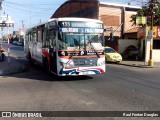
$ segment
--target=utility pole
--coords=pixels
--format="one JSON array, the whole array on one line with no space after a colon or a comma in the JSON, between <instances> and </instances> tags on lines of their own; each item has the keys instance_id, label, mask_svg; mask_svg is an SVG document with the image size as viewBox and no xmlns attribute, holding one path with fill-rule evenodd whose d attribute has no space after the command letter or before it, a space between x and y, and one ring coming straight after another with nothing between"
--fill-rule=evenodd
<instances>
[{"instance_id":1,"label":"utility pole","mask_svg":"<svg viewBox=\"0 0 160 120\"><path fill-rule=\"evenodd\" d=\"M3 28L1 26L0 28L0 40L1 38L0 43L0 49L2 49L3 36L2 33ZM3 1L5 0L0 0L0 20L1 18L1 11L3 7L2 5L2 1Z\"/></svg>"},{"instance_id":2,"label":"utility pole","mask_svg":"<svg viewBox=\"0 0 160 120\"><path fill-rule=\"evenodd\" d=\"M22 24L22 29L24 29L24 20L21 20Z\"/></svg>"},{"instance_id":3,"label":"utility pole","mask_svg":"<svg viewBox=\"0 0 160 120\"><path fill-rule=\"evenodd\" d=\"M153 59L152 61L153 54L152 56L153 48L153 23L154 13L154 9L156 6L155 0L150 0L149 8L151 12L151 25L150 29L152 34L152 36L150 40L150 57L148 58L150 58L148 62L149 67L150 66L153 66Z\"/></svg>"}]
</instances>

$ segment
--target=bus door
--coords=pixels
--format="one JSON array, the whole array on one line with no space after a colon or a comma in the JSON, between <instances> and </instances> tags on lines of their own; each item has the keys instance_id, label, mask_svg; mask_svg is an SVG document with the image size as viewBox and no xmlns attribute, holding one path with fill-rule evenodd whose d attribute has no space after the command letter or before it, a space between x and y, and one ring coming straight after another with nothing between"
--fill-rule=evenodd
<instances>
[{"instance_id":1,"label":"bus door","mask_svg":"<svg viewBox=\"0 0 160 120\"><path fill-rule=\"evenodd\" d=\"M50 70L55 73L57 73L57 64L56 49L56 30L54 29L50 29L49 32L49 39L50 47L49 51L50 59Z\"/></svg>"},{"instance_id":2,"label":"bus door","mask_svg":"<svg viewBox=\"0 0 160 120\"><path fill-rule=\"evenodd\" d=\"M36 61L41 62L42 62L42 45L43 33L43 29L38 29L34 31L32 35L32 56Z\"/></svg>"},{"instance_id":3,"label":"bus door","mask_svg":"<svg viewBox=\"0 0 160 120\"><path fill-rule=\"evenodd\" d=\"M32 58L36 60L37 50L37 34L38 33L34 32L32 34L32 44L31 49L32 47L31 52L32 52L31 55L32 53Z\"/></svg>"},{"instance_id":4,"label":"bus door","mask_svg":"<svg viewBox=\"0 0 160 120\"><path fill-rule=\"evenodd\" d=\"M42 47L43 33L43 29L38 29L37 34L38 35L37 38L36 51L36 60L42 63Z\"/></svg>"}]
</instances>

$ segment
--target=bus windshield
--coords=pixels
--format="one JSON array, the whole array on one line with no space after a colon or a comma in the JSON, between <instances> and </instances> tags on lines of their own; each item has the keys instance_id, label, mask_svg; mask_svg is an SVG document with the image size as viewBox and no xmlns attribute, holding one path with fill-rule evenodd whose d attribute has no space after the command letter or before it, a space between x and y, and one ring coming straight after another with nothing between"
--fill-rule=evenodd
<instances>
[{"instance_id":1,"label":"bus windshield","mask_svg":"<svg viewBox=\"0 0 160 120\"><path fill-rule=\"evenodd\" d=\"M101 23L96 22L80 21L59 21L58 24L58 29L59 27L58 34L58 42L59 50L77 50L88 51L103 50L103 40L104 42L103 33L103 24Z\"/></svg>"},{"instance_id":2,"label":"bus windshield","mask_svg":"<svg viewBox=\"0 0 160 120\"><path fill-rule=\"evenodd\" d=\"M59 49L62 50L82 50L89 51L93 49L96 50L103 50L102 44L103 42L102 43L103 39L102 41L103 38L101 33L92 34L86 33L88 34L76 33L61 33L63 34L59 35Z\"/></svg>"}]
</instances>

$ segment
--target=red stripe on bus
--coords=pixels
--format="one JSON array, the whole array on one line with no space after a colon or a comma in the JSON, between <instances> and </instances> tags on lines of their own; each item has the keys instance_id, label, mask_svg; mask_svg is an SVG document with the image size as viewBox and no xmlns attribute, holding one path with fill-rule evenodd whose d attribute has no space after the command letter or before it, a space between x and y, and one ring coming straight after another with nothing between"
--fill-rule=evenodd
<instances>
[{"instance_id":1,"label":"red stripe on bus","mask_svg":"<svg viewBox=\"0 0 160 120\"><path fill-rule=\"evenodd\" d=\"M92 56L72 56L72 58L94 58L98 56L94 55ZM69 59L70 56L58 56L61 58ZM101 58L105 57L105 55L100 55L100 59Z\"/></svg>"},{"instance_id":2,"label":"red stripe on bus","mask_svg":"<svg viewBox=\"0 0 160 120\"><path fill-rule=\"evenodd\" d=\"M44 57L48 58L47 59L50 66L49 54L49 53L46 49L42 48L42 55L43 53Z\"/></svg>"}]
</instances>

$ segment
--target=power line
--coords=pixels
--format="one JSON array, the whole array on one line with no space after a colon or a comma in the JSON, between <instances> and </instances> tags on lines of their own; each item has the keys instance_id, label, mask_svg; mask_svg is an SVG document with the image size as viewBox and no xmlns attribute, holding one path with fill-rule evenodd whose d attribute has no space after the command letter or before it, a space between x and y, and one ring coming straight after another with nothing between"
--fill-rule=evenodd
<instances>
[{"instance_id":1,"label":"power line","mask_svg":"<svg viewBox=\"0 0 160 120\"><path fill-rule=\"evenodd\" d=\"M20 12L24 11L22 12L28 12L29 14L30 10L31 9L26 9L14 7L9 5L3 4L6 6L10 8L16 9L22 11ZM44 11L48 12L44 9L43 11L43 13L42 12L30 11L33 13L39 14L47 14L45 13L44 12Z\"/></svg>"},{"instance_id":2,"label":"power line","mask_svg":"<svg viewBox=\"0 0 160 120\"><path fill-rule=\"evenodd\" d=\"M24 29L24 20L21 20L22 24L22 29Z\"/></svg>"},{"instance_id":3,"label":"power line","mask_svg":"<svg viewBox=\"0 0 160 120\"><path fill-rule=\"evenodd\" d=\"M31 8L36 9L47 10L51 10L55 4L49 4L50 7L47 6L47 9L45 5L44 7L46 8L39 7L39 5L34 5L36 6L31 5L31 7ZM6 5L15 6L16 7L27 8L27 10L30 6L30 5L21 4L23 5L19 4L9 4L5 2ZM57 5L56 4L56 6L57 6Z\"/></svg>"},{"instance_id":4,"label":"power line","mask_svg":"<svg viewBox=\"0 0 160 120\"><path fill-rule=\"evenodd\" d=\"M32 4L32 6L41 6L48 5L46 6L53 5L61 5L61 3L57 3L51 4L42 3L40 4ZM28 6L31 4L27 3L29 4L23 3L17 3L13 2L15 3L8 1L5 0L4 2L15 5L19 5L23 6L21 5L25 6L29 5Z\"/></svg>"}]
</instances>

